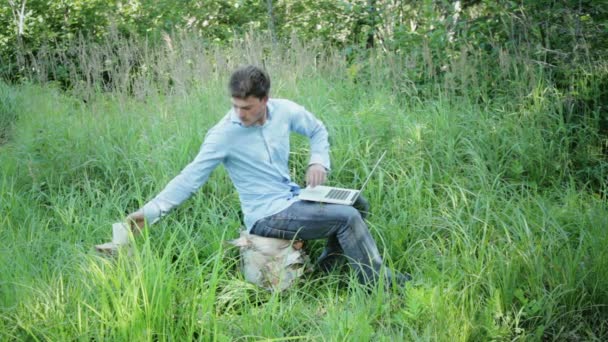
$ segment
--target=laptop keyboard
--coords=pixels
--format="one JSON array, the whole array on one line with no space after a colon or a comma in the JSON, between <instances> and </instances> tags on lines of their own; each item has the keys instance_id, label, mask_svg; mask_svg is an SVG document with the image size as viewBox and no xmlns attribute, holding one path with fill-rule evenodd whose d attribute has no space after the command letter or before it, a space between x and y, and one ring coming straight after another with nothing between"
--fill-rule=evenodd
<instances>
[{"instance_id":1,"label":"laptop keyboard","mask_svg":"<svg viewBox=\"0 0 608 342\"><path fill-rule=\"evenodd\" d=\"M343 190L334 189L330 190L326 196L326 198L334 199L343 200L347 199L351 193L351 191Z\"/></svg>"}]
</instances>

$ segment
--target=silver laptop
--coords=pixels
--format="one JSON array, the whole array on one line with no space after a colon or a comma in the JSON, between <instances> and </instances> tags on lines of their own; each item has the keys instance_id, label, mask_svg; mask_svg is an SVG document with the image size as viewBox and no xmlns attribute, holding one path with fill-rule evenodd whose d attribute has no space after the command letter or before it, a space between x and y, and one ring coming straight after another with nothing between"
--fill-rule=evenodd
<instances>
[{"instance_id":1,"label":"silver laptop","mask_svg":"<svg viewBox=\"0 0 608 342\"><path fill-rule=\"evenodd\" d=\"M302 200L327 203L350 205L354 203L376 169L386 153L385 151L378 160L364 182L359 190L334 187L324 186L319 185L313 188L311 187L307 187L301 190L299 197Z\"/></svg>"}]
</instances>

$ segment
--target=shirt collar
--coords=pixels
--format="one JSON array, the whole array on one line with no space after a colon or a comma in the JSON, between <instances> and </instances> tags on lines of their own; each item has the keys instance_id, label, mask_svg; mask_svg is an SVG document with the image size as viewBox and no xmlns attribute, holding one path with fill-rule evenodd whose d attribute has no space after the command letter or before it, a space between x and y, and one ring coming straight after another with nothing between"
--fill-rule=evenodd
<instances>
[{"instance_id":1,"label":"shirt collar","mask_svg":"<svg viewBox=\"0 0 608 342\"><path fill-rule=\"evenodd\" d=\"M267 116L265 125L271 120L274 114L274 106L269 99L267 103ZM231 109L230 112L230 119L232 123L237 124L242 126L242 122L234 110L235 109Z\"/></svg>"}]
</instances>

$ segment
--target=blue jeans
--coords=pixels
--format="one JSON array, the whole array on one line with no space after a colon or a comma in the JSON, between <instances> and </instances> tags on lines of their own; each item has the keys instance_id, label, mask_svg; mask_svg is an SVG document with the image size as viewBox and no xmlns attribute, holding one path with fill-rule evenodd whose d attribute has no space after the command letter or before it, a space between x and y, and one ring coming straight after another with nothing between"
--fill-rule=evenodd
<instances>
[{"instance_id":1,"label":"blue jeans","mask_svg":"<svg viewBox=\"0 0 608 342\"><path fill-rule=\"evenodd\" d=\"M294 202L290 207L276 214L260 219L255 223L250 232L260 236L284 239L299 239L304 240L327 239L327 245L318 261L320 268L329 269L339 256L344 255L356 273L359 280L362 284L371 284L376 283L383 268L381 257L375 242L364 220L369 210L369 203L360 195L355 204L351 206L303 201ZM390 270L383 270L387 280L391 281L391 274Z\"/></svg>"}]
</instances>

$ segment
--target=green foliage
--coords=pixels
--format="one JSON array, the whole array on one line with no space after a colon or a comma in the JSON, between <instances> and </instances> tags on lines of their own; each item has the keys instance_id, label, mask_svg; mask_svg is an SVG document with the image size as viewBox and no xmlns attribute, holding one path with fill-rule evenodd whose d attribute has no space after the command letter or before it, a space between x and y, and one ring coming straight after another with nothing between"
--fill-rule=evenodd
<instances>
[{"instance_id":1,"label":"green foliage","mask_svg":"<svg viewBox=\"0 0 608 342\"><path fill-rule=\"evenodd\" d=\"M0 240L7 242L0 247L0 339L94 340L290 339L379 340L606 340L608 292L606 177L608 170L608 83L606 9L595 1L462 1L460 10L448 1L272 1L276 43L271 40L268 1L29 1L26 6L23 35L19 35L14 2L0 2L0 53L0 73L5 79L26 81L19 85L0 85ZM388 149L387 161L365 190L374 210L369 224L391 266L413 273L417 282L405 291L367 292L339 274L310 278L284 296L272 296L244 283L236 271L235 253L222 250L222 242L240 226L237 197L224 170L218 170L200 193L137 242L134 254L109 261L90 254L90 246L108 238L110 224L143 204L193 157L205 132L227 110L225 79L235 66L246 63L265 64L273 78L273 96L292 98L322 118L330 131L332 142L332 184L350 186L361 181L378 152ZM294 179L301 182L308 153L304 140L294 137L291 167ZM314 257L322 244L308 246Z\"/></svg>"},{"instance_id":2,"label":"green foliage","mask_svg":"<svg viewBox=\"0 0 608 342\"><path fill-rule=\"evenodd\" d=\"M13 90L4 83L0 83L0 146L8 141L13 127L17 119L17 115L15 106L16 96Z\"/></svg>"},{"instance_id":3,"label":"green foliage","mask_svg":"<svg viewBox=\"0 0 608 342\"><path fill-rule=\"evenodd\" d=\"M601 118L568 118L568 96L547 78L545 69L505 50L501 52L500 70L482 70L487 56L474 49L466 50L440 74L430 77L421 55L418 73L437 80L436 86L424 88L424 81L404 83L398 53L360 57L349 63L331 50L297 42L285 49L266 39L252 37L220 50L187 36L168 36L159 48L124 36L104 45L82 42L71 49L88 53L81 55L82 69L66 64L69 82L78 86L64 92L58 84L2 86L3 105L16 116L10 140L0 147L0 238L5 241L0 254L0 335L4 339L192 340L235 339L253 336L257 339L402 340L604 340L608 335L605 323L608 282L605 184L597 187L579 176L585 170L605 177L605 157L597 152L604 144L594 133ZM92 253L91 246L109 238L110 224L139 207L165 185L194 156L205 133L229 108L224 82L235 65L264 60L273 78L273 96L294 99L324 120L332 138L332 184L345 187L360 183L381 151L388 150L385 161L364 192L374 208L368 222L390 267L413 273L415 281L408 289L384 291L363 289L347 274L312 275L283 296L271 295L244 282L237 270L236 252L223 250L223 240L236 236L239 225L238 198L224 169L217 170L198 194L136 241L133 253L108 261ZM601 92L601 67L574 85L592 111ZM290 171L301 184L309 152L304 139L293 138ZM313 242L307 246L314 259L323 244ZM51 68L53 59L37 61L38 68ZM104 83L103 72L109 73L111 82ZM110 65L96 62L111 59ZM142 64L130 64L139 57Z\"/></svg>"}]
</instances>

